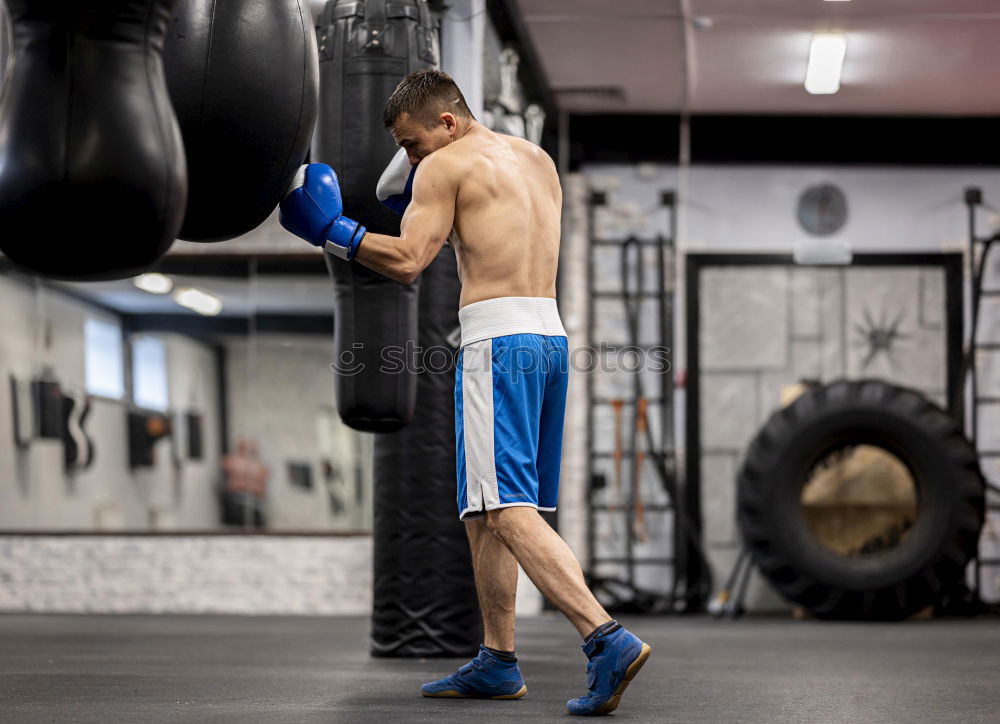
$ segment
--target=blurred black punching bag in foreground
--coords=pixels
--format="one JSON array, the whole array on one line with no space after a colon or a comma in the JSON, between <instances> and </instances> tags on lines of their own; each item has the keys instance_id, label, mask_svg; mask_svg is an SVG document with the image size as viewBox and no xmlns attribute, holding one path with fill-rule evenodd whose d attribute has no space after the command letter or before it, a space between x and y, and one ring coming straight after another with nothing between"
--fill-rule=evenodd
<instances>
[{"instance_id":1,"label":"blurred black punching bag in foreground","mask_svg":"<svg viewBox=\"0 0 1000 724\"><path fill-rule=\"evenodd\" d=\"M377 201L375 190L380 176L398 150L391 136L381 126L385 103L398 83L411 71L435 66L434 27L424 0L330 0L326 5L318 26L321 85L319 115L312 146L311 161L328 163L338 175L343 194L344 214L365 224L369 232L393 235L400 234L400 218ZM336 377L338 413L347 425L362 431L391 432L402 428L412 417L416 391L416 378L410 369L387 376L381 372L385 350L402 348L416 339L417 285L401 285L358 264L346 264L327 256L334 287L335 355L339 367L356 371Z\"/></svg>"},{"instance_id":2,"label":"blurred black punching bag in foreground","mask_svg":"<svg viewBox=\"0 0 1000 724\"><path fill-rule=\"evenodd\" d=\"M0 1L0 94L3 88L5 72L9 63L12 43L12 38L10 30L9 17L4 3Z\"/></svg>"},{"instance_id":3,"label":"blurred black punching bag in foreground","mask_svg":"<svg viewBox=\"0 0 1000 724\"><path fill-rule=\"evenodd\" d=\"M170 247L181 225L186 201L187 181L183 144L165 84L161 54L173 0L6 0L13 28L14 57L4 76L0 113L0 249L17 265L44 276L77 280L125 278L146 270Z\"/></svg>"},{"instance_id":4,"label":"blurred black punching bag in foreground","mask_svg":"<svg viewBox=\"0 0 1000 724\"><path fill-rule=\"evenodd\" d=\"M445 340L458 326L459 287L454 250L447 244L423 274L419 298L419 345L423 369L418 376L416 410L412 422L399 432L377 435L375 446L374 538L374 586L371 649L375 656L475 656L483 633L464 522L458 521L454 416L455 352Z\"/></svg>"},{"instance_id":5,"label":"blurred black punching bag in foreground","mask_svg":"<svg viewBox=\"0 0 1000 724\"><path fill-rule=\"evenodd\" d=\"M185 219L179 237L191 241L221 241L245 234L262 223L276 207L305 158L316 117L318 70L313 22L308 0L178 0L164 51L164 63L168 87L184 139L188 165L189 193Z\"/></svg>"},{"instance_id":6,"label":"blurred black punching bag in foreground","mask_svg":"<svg viewBox=\"0 0 1000 724\"><path fill-rule=\"evenodd\" d=\"M481 625L468 546L463 524L457 520L453 359L442 369L415 372L413 354L407 354L408 369L387 369L382 357L387 349L448 348L446 338L456 327L460 289L453 250L446 246L423 274L418 288L394 282L361 266L325 255L334 283L336 365L365 367L354 375L338 374L336 390L339 414L352 428L377 431L374 466L374 586L371 650L375 656L472 656L481 640ZM436 29L424 0L329 0L318 27L321 85L319 118L312 148L312 160L330 163L341 179L346 215L365 224L370 232L399 235L399 218L376 200L377 179L398 150L390 134L382 128L382 115L387 98L407 73L436 66Z\"/></svg>"}]
</instances>

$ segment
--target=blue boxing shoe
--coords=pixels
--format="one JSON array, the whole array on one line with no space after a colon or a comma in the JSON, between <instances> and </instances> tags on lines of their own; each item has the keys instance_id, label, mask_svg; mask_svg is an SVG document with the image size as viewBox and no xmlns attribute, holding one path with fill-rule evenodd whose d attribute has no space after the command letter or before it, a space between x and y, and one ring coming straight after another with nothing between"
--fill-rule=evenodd
<instances>
[{"instance_id":1,"label":"blue boxing shoe","mask_svg":"<svg viewBox=\"0 0 1000 724\"><path fill-rule=\"evenodd\" d=\"M442 679L425 684L420 688L424 697L478 698L497 699L516 699L521 697L528 691L517 663L501 661L489 653L481 644L480 651L477 657L458 669L456 673Z\"/></svg>"},{"instance_id":2,"label":"blue boxing shoe","mask_svg":"<svg viewBox=\"0 0 1000 724\"><path fill-rule=\"evenodd\" d=\"M582 646L589 660L587 668L588 680L588 695L567 701L568 712L577 715L603 715L615 710L625 689L649 657L652 648L622 627L610 633L593 639Z\"/></svg>"}]
</instances>

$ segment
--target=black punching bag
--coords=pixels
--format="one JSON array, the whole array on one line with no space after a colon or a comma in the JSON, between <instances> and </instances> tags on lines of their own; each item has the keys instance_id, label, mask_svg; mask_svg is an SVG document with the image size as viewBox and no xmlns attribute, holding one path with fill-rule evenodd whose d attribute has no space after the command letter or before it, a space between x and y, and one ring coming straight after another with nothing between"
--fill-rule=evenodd
<instances>
[{"instance_id":1,"label":"black punching bag","mask_svg":"<svg viewBox=\"0 0 1000 724\"><path fill-rule=\"evenodd\" d=\"M308 0L178 0L164 53L167 82L184 139L188 162L189 194L185 219L179 237L186 240L209 242L234 238L259 226L276 207L305 158L316 117L318 74L315 37Z\"/></svg>"},{"instance_id":2,"label":"black punching bag","mask_svg":"<svg viewBox=\"0 0 1000 724\"><path fill-rule=\"evenodd\" d=\"M173 0L6 0L13 28L14 56L4 78L0 111L0 249L17 265L44 276L75 280L122 279L146 270L168 249L182 224L187 183L183 145L164 79L161 53Z\"/></svg>"},{"instance_id":3,"label":"black punching bag","mask_svg":"<svg viewBox=\"0 0 1000 724\"><path fill-rule=\"evenodd\" d=\"M0 93L2 93L5 73L8 65L12 45L9 20L4 2L0 2Z\"/></svg>"},{"instance_id":4,"label":"black punching bag","mask_svg":"<svg viewBox=\"0 0 1000 724\"><path fill-rule=\"evenodd\" d=\"M311 161L328 163L338 174L343 192L345 216L362 221L370 232L399 236L401 219L382 205L375 196L377 181L397 150L390 134L383 129L381 121L386 100L407 72L436 66L433 23L424 0L330 0L326 5L318 26L321 83L319 116L312 146ZM326 255L334 287L335 353L340 368L357 370L352 374L337 374L336 393L339 414L346 424L361 431L390 432L402 428L412 418L416 391L416 379L409 367L385 375L384 356L399 357L395 349L404 349L416 339L417 285L401 285L358 264L345 264Z\"/></svg>"},{"instance_id":5,"label":"black punching bag","mask_svg":"<svg viewBox=\"0 0 1000 724\"><path fill-rule=\"evenodd\" d=\"M425 351L417 385L417 406L412 422L398 433L376 435L375 449L374 540L374 584L371 649L375 656L474 656L483 637L468 542L457 508L454 401L455 353L446 340L458 326L459 286L454 251L447 244L423 274L419 297L419 346Z\"/></svg>"},{"instance_id":6,"label":"black punching bag","mask_svg":"<svg viewBox=\"0 0 1000 724\"><path fill-rule=\"evenodd\" d=\"M358 374L337 376L338 411L346 423L358 429L377 431L374 466L374 585L371 650L375 656L472 656L481 640L481 624L464 524L457 520L453 360L435 353L430 360L445 367L415 374L414 369L385 371L382 356L389 347L449 350L446 339L455 330L460 292L454 252L446 246L422 276L418 294L416 286L398 284L361 266L326 255L335 288L335 345L337 353L367 366ZM435 29L424 0L350 2L332 0L326 4L319 28L321 89L320 115L312 150L312 160L328 162L340 176L345 196L345 214L366 224L370 231L399 235L399 218L375 200L377 181L397 149L380 122L386 100L407 72L435 66Z\"/></svg>"}]
</instances>

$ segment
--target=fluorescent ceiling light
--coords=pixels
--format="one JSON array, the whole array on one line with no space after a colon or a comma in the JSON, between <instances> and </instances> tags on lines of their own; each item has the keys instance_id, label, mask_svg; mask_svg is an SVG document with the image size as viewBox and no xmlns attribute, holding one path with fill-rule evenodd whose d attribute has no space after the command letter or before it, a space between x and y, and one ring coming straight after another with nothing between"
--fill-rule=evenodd
<instances>
[{"instance_id":1,"label":"fluorescent ceiling light","mask_svg":"<svg viewBox=\"0 0 1000 724\"><path fill-rule=\"evenodd\" d=\"M221 300L216 296L196 288L180 288L174 292L173 297L177 304L203 315L208 316L213 316L218 315L221 311L223 306Z\"/></svg>"},{"instance_id":2,"label":"fluorescent ceiling light","mask_svg":"<svg viewBox=\"0 0 1000 724\"><path fill-rule=\"evenodd\" d=\"M846 37L841 33L818 33L813 35L810 48L805 84L805 89L812 94L833 94L839 90L841 73L846 52Z\"/></svg>"},{"instance_id":3,"label":"fluorescent ceiling light","mask_svg":"<svg viewBox=\"0 0 1000 724\"><path fill-rule=\"evenodd\" d=\"M165 294L170 292L173 287L173 280L168 276L157 273L145 273L134 278L134 285L138 288L144 291L155 294Z\"/></svg>"}]
</instances>

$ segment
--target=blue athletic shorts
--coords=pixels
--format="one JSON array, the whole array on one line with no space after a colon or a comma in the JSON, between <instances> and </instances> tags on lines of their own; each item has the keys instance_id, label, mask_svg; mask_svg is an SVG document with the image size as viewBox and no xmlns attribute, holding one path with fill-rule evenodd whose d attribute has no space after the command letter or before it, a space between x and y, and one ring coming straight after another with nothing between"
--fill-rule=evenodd
<instances>
[{"instance_id":1,"label":"blue athletic shorts","mask_svg":"<svg viewBox=\"0 0 1000 724\"><path fill-rule=\"evenodd\" d=\"M566 337L527 333L518 333L478 341L463 346L457 364L455 393L456 415L456 439L459 518L464 519L483 515L485 511L514 506L528 506L544 511L554 511L557 504L568 377L568 349Z\"/></svg>"}]
</instances>

